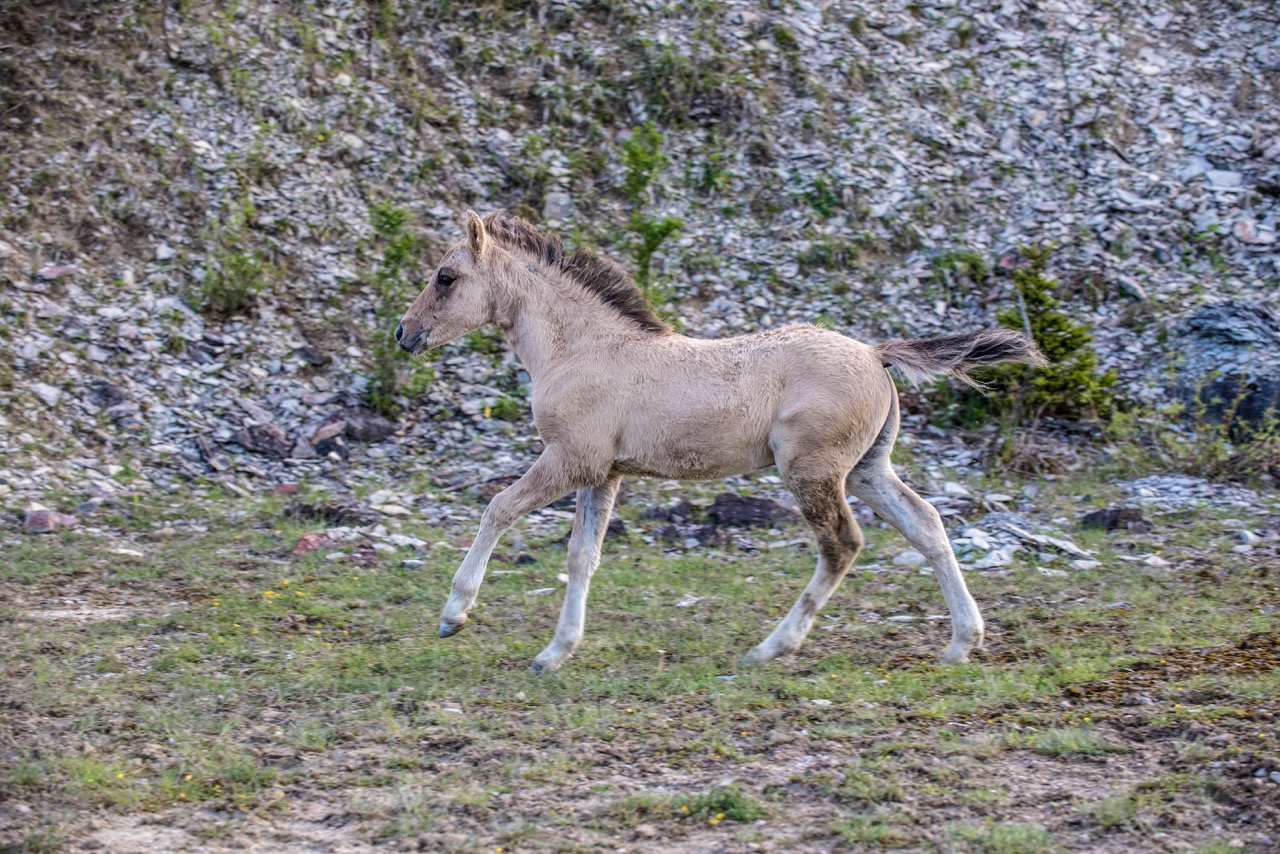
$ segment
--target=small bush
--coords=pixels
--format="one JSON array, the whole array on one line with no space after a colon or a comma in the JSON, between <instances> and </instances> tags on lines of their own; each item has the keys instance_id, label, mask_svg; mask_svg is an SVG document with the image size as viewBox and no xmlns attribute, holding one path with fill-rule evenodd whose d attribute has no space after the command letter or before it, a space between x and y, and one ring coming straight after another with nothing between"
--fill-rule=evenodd
<instances>
[{"instance_id":1,"label":"small bush","mask_svg":"<svg viewBox=\"0 0 1280 854\"><path fill-rule=\"evenodd\" d=\"M224 317L252 310L256 305L258 296L275 276L276 270L261 251L252 245L252 237L246 233L247 225L253 214L253 205L246 200L213 235L211 248L206 257L201 281L196 296L201 311L216 317Z\"/></svg>"},{"instance_id":2,"label":"small bush","mask_svg":"<svg viewBox=\"0 0 1280 854\"><path fill-rule=\"evenodd\" d=\"M1089 329L1069 315L1055 296L1056 282L1045 272L1051 251L1049 247L1021 247L1029 263L1013 272L1019 304L997 312L997 321L1005 327L1029 332L1051 364L1034 368L1022 365L1006 365L974 370L973 377L985 387L986 394L970 389L957 390L945 382L941 391L943 420L971 427L997 418L1004 423L1007 438L1013 430L1037 425L1045 416L1084 421L1109 418L1114 412L1114 386L1118 378L1114 370L1100 372ZM953 256L947 264L953 268L960 262L968 267L972 261ZM971 272L977 275L982 270L977 266Z\"/></svg>"},{"instance_id":3,"label":"small bush","mask_svg":"<svg viewBox=\"0 0 1280 854\"><path fill-rule=\"evenodd\" d=\"M1045 272L1051 250L1047 247L1022 247L1029 263L1014 272L1014 283L1025 310L1013 306L997 313L997 320L1005 327L1028 331L1051 363L1046 367L1034 369L1018 366L996 368L982 380L995 389L1017 394L1022 410L1015 420L1034 422L1045 416L1072 418L1096 418L1109 416L1112 412L1114 396L1113 388L1118 378L1114 370L1098 372L1098 355L1091 349L1092 335L1085 325L1071 318L1054 295L1057 283Z\"/></svg>"},{"instance_id":4,"label":"small bush","mask_svg":"<svg viewBox=\"0 0 1280 854\"><path fill-rule=\"evenodd\" d=\"M764 807L749 795L743 792L735 785L717 788L705 794L677 799L677 804L681 812L690 816L710 821L727 820L741 822L755 821L764 814Z\"/></svg>"},{"instance_id":5,"label":"small bush","mask_svg":"<svg viewBox=\"0 0 1280 854\"><path fill-rule=\"evenodd\" d=\"M434 371L427 366L413 365L407 371L402 365L407 356L401 352L393 337L393 331L400 317L416 295L416 288L407 278L417 258L417 241L407 229L408 211L388 204L380 204L370 208L370 218L378 240L383 244L382 256L372 276L372 283L377 294L376 319L372 348L373 366L366 393L370 408L385 415L394 415L400 407L398 397L423 393L434 378Z\"/></svg>"},{"instance_id":6,"label":"small bush","mask_svg":"<svg viewBox=\"0 0 1280 854\"><path fill-rule=\"evenodd\" d=\"M623 191L633 206L627 229L639 238L632 244L636 262L636 278L642 288L649 289L652 257L667 238L683 226L683 221L673 217L652 218L645 212L654 178L668 162L662 150L663 136L651 121L634 129L632 136L621 144L624 169Z\"/></svg>"}]
</instances>

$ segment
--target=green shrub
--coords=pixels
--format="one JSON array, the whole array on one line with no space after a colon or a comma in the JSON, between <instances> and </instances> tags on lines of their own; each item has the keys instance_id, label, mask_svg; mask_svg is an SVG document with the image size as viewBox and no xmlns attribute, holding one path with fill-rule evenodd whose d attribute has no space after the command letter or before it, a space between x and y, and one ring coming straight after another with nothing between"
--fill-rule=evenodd
<instances>
[{"instance_id":1,"label":"green shrub","mask_svg":"<svg viewBox=\"0 0 1280 854\"><path fill-rule=\"evenodd\" d=\"M378 241L383 244L382 256L372 275L372 283L377 296L376 319L372 350L373 366L366 392L368 402L371 409L386 415L394 415L400 409L397 399L403 395L411 396L425 392L434 378L434 371L429 367L415 364L405 369L404 360L409 357L400 350L393 337L393 331L399 319L416 294L416 287L407 278L416 260L418 242L407 229L408 210L385 203L370 208L370 218Z\"/></svg>"},{"instance_id":2,"label":"green shrub","mask_svg":"<svg viewBox=\"0 0 1280 854\"><path fill-rule=\"evenodd\" d=\"M257 297L275 275L276 270L261 251L252 244L252 237L245 232L254 211L252 203L246 199L212 235L210 249L206 257L196 301L202 311L214 316L223 317L252 310L256 305Z\"/></svg>"},{"instance_id":3,"label":"green shrub","mask_svg":"<svg viewBox=\"0 0 1280 854\"><path fill-rule=\"evenodd\" d=\"M1014 281L1020 305L997 312L997 320L1002 326L1029 332L1051 364L1033 369L1023 365L1001 366L974 371L974 375L992 394L984 400L967 391L960 396L960 410L974 414L995 412L1011 428L1034 425L1042 418L1092 419L1107 418L1113 413L1116 376L1115 370L1099 371L1097 354L1092 348L1092 335L1086 325L1073 319L1064 311L1055 295L1056 283L1045 271L1052 250L1047 247L1022 247L1028 263L1014 272Z\"/></svg>"},{"instance_id":4,"label":"green shrub","mask_svg":"<svg viewBox=\"0 0 1280 854\"><path fill-rule=\"evenodd\" d=\"M503 397L497 399L491 408L491 416L496 419L511 422L519 421L523 416L524 408L520 402L510 397Z\"/></svg>"},{"instance_id":5,"label":"green shrub","mask_svg":"<svg viewBox=\"0 0 1280 854\"><path fill-rule=\"evenodd\" d=\"M651 121L634 129L631 137L622 143L624 172L623 191L631 203L632 210L627 229L639 238L633 242L637 282L649 293L651 258L666 239L683 225L683 221L673 217L651 218L645 211L653 179L668 162L662 150L663 136Z\"/></svg>"}]
</instances>

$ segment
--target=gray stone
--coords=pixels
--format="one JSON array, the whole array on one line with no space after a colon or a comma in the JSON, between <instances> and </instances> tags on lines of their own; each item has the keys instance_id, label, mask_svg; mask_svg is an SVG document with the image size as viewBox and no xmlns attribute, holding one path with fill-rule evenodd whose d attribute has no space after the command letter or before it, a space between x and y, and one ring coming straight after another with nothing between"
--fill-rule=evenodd
<instances>
[{"instance_id":1,"label":"gray stone","mask_svg":"<svg viewBox=\"0 0 1280 854\"><path fill-rule=\"evenodd\" d=\"M574 207L572 198L569 193L556 191L547 193L544 198L542 212L543 219L551 223L566 223L572 221L574 217Z\"/></svg>"},{"instance_id":2,"label":"gray stone","mask_svg":"<svg viewBox=\"0 0 1280 854\"><path fill-rule=\"evenodd\" d=\"M1171 328L1169 358L1175 373L1174 392L1189 403L1192 414L1203 404L1210 419L1220 419L1234 407L1236 419L1248 424L1261 425L1280 405L1280 315L1270 306L1261 302L1224 302L1206 304L1179 319Z\"/></svg>"},{"instance_id":3,"label":"gray stone","mask_svg":"<svg viewBox=\"0 0 1280 854\"><path fill-rule=\"evenodd\" d=\"M52 408L57 406L61 399L62 393L58 388L42 382L34 382L29 385L32 392L43 402L48 406Z\"/></svg>"}]
</instances>

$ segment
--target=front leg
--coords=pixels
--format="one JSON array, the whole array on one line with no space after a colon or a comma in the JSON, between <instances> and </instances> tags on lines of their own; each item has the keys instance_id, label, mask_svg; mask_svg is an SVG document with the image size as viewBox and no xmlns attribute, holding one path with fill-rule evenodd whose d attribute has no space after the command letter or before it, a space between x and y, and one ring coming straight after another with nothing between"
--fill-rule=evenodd
<instances>
[{"instance_id":1,"label":"front leg","mask_svg":"<svg viewBox=\"0 0 1280 854\"><path fill-rule=\"evenodd\" d=\"M440 627L440 637L454 636L465 625L468 613L474 604L487 567L488 561L501 536L518 518L559 498L583 484L578 482L584 467L569 464L567 455L555 447L549 447L520 479L494 497L483 514L480 527L472 546L453 578L451 593L443 612Z\"/></svg>"},{"instance_id":2,"label":"front leg","mask_svg":"<svg viewBox=\"0 0 1280 854\"><path fill-rule=\"evenodd\" d=\"M612 475L602 485L578 489L576 514L569 544L567 565L569 580L561 613L553 640L534 660L532 668L536 673L556 669L572 654L582 640L585 620L585 607L590 579L600 561L602 544L607 528L610 514L620 482L620 476Z\"/></svg>"}]
</instances>

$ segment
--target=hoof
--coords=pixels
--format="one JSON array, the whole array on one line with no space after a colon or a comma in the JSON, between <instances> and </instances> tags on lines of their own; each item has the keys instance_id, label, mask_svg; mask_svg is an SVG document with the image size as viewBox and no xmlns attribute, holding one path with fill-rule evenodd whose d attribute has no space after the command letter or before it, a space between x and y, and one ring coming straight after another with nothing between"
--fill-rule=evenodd
<instances>
[{"instance_id":1,"label":"hoof","mask_svg":"<svg viewBox=\"0 0 1280 854\"><path fill-rule=\"evenodd\" d=\"M447 621L442 621L439 630L439 636L442 638L448 638L460 632L466 624L466 618L461 621L456 623Z\"/></svg>"},{"instance_id":2,"label":"hoof","mask_svg":"<svg viewBox=\"0 0 1280 854\"><path fill-rule=\"evenodd\" d=\"M966 663L969 661L968 650L959 650L961 651L948 650L940 659L940 665L953 665Z\"/></svg>"},{"instance_id":3,"label":"hoof","mask_svg":"<svg viewBox=\"0 0 1280 854\"><path fill-rule=\"evenodd\" d=\"M535 659L530 666L530 672L537 674L544 674L552 672L558 669L563 663L563 659L558 661L544 661L539 659Z\"/></svg>"}]
</instances>

